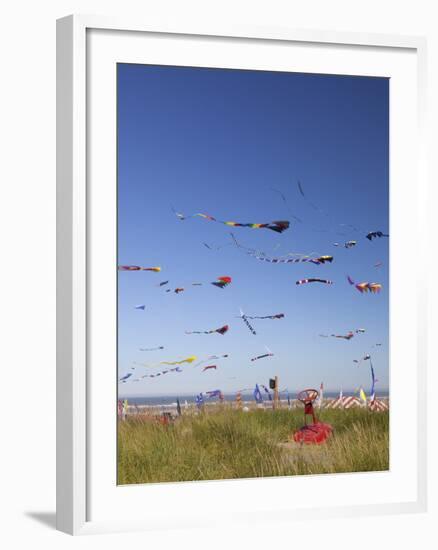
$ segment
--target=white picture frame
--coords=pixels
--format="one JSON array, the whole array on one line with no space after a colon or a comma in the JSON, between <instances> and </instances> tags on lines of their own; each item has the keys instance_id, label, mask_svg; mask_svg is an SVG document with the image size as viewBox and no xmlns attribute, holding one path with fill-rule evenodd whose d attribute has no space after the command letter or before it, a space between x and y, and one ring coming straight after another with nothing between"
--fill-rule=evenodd
<instances>
[{"instance_id":1,"label":"white picture frame","mask_svg":"<svg viewBox=\"0 0 438 550\"><path fill-rule=\"evenodd\" d=\"M159 513L152 519L118 517L117 512L102 512L96 521L89 513L91 507L90 486L93 482L90 418L96 396L91 389L93 356L91 346L94 336L90 314L93 284L89 269L95 247L89 246L90 228L93 228L96 200L91 208L89 181L92 176L91 161L92 147L89 139L90 57L90 31L106 32L106 41L111 41L110 35L153 36L177 38L183 40L213 40L239 48L239 43L290 44L363 48L377 56L387 51L410 52L415 58L415 79L411 84L418 99L418 108L415 122L418 126L411 169L415 170L413 190L417 204L418 227L413 228L415 242L424 242L426 205L425 150L423 132L425 116L425 66L426 44L424 39L417 37L358 34L279 28L176 28L170 27L152 28L140 22L102 17L74 15L58 20L57 25L57 441L57 529L72 534L137 529L148 529L186 525L189 520L174 513L160 519ZM416 347L411 350L415 359L416 444L412 453L411 473L415 478L414 496L396 501L382 499L375 502L357 500L352 504L313 508L280 503L277 508L263 511L263 517L284 518L286 514L296 518L421 511L426 508L426 310L426 279L419 269L411 268L418 284L415 296L408 305L412 314L416 314ZM199 483L192 491L204 496L213 490L226 499L230 489L229 482ZM140 491L153 490L155 498L168 498L174 488L181 497L183 489L170 487L174 483L152 488L138 487L137 498L142 498ZM235 521L257 521L262 511L250 506L242 516L235 515ZM255 491L262 480L233 481L234 492L239 483L247 492ZM219 505L214 522L231 520ZM102 387L108 402L115 397L111 392L112 381ZM201 517L193 520L192 525L208 525L208 520ZM393 285L391 300L399 294L401 285ZM270 480L272 490L280 490L278 480ZM324 481L313 478L311 482L320 485L323 491ZM302 477L300 484L310 482Z\"/></svg>"}]
</instances>

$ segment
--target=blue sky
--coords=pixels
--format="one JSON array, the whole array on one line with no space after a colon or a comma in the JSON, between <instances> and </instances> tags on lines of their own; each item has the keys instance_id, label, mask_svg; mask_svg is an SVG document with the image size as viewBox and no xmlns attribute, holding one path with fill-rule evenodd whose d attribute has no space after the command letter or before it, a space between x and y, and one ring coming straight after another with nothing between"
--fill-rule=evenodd
<instances>
[{"instance_id":1,"label":"blue sky","mask_svg":"<svg viewBox=\"0 0 438 550\"><path fill-rule=\"evenodd\" d=\"M355 389L362 384L368 393L370 382L369 363L357 367L352 360L371 352L380 390L388 388L388 239L366 240L368 230L389 231L388 146L389 80L381 78L357 77L119 64L118 69L118 263L162 267L162 272L119 272L119 377L129 371L134 361L153 365L161 361L226 353L231 356L216 363L219 369L202 373L200 367L186 365L181 372L119 386L121 395L193 394L218 388L227 392L267 383L270 376L279 375L280 386L294 390L323 385L328 389ZM334 255L332 265L292 264L281 265L260 262L230 244L230 227L198 218L179 220L171 209L188 214L204 211L222 220L262 223L280 219L291 220L291 227L281 235L265 229L233 228L233 232L242 245L277 256L298 252ZM375 281L384 284L380 295L360 294L345 281L347 273L358 281ZM253 336L238 317L240 306L247 315L285 314L285 319L252 321L258 336ZM318 334L344 334L359 327L367 332L348 341L322 337ZM212 330L229 323L227 335L185 335L186 330ZM307 276L333 279L334 285L311 284L298 286L294 282ZM223 290L207 284L223 274L233 277L233 283ZM298 192L298 178L308 199L324 212L315 211ZM250 358L264 353L267 345L275 357L250 362ZM359 241L353 249L332 246L350 239ZM138 366L133 377L161 370ZM166 347L158 352L140 352L139 347ZM186 291L177 295L164 289L185 286ZM204 243L226 247L209 250ZM146 304L145 311L133 309L137 304ZM165 279L170 281L167 287L156 286ZM273 189L283 192L287 205ZM191 288L191 282L201 282L205 285ZM290 212L304 221L294 222ZM339 224L353 224L357 231Z\"/></svg>"}]
</instances>

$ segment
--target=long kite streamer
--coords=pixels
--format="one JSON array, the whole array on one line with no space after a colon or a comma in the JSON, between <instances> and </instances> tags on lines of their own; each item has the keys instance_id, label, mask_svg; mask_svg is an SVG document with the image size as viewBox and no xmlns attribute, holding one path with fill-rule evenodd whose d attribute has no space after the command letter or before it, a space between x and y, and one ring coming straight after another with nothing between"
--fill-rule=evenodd
<instances>
[{"instance_id":1,"label":"long kite streamer","mask_svg":"<svg viewBox=\"0 0 438 550\"><path fill-rule=\"evenodd\" d=\"M303 279L296 281L296 285L300 285L305 284L312 283L316 282L330 285L334 284L333 281L327 280L328 279L312 278L305 278L307 279Z\"/></svg>"},{"instance_id":2,"label":"long kite streamer","mask_svg":"<svg viewBox=\"0 0 438 550\"><path fill-rule=\"evenodd\" d=\"M342 246L347 249L351 248L357 245L357 241L353 240L349 240L351 241L346 241ZM336 242L332 244L337 247L341 244Z\"/></svg>"},{"instance_id":3,"label":"long kite streamer","mask_svg":"<svg viewBox=\"0 0 438 550\"><path fill-rule=\"evenodd\" d=\"M160 376L165 375L171 372L177 372L181 373L182 371L183 370L179 367L177 367L170 369L161 371L157 373L153 374L146 374L140 377L143 379L146 378L154 378Z\"/></svg>"},{"instance_id":4,"label":"long kite streamer","mask_svg":"<svg viewBox=\"0 0 438 550\"><path fill-rule=\"evenodd\" d=\"M350 285L352 285L361 293L365 293L369 292L374 294L380 292L383 286L379 283L371 282L365 282L355 283L355 281L349 276L347 276L347 279Z\"/></svg>"},{"instance_id":5,"label":"long kite streamer","mask_svg":"<svg viewBox=\"0 0 438 550\"><path fill-rule=\"evenodd\" d=\"M254 229L262 229L264 228L269 229L278 233L281 233L288 229L290 225L290 222L285 220L269 222L270 223L245 223L230 221L226 221L220 220L208 214L202 213L197 213L189 216L185 216L185 215L174 210L175 215L181 220L184 220L195 217L200 217L207 220L223 224L224 225L235 227L242 227Z\"/></svg>"},{"instance_id":6,"label":"long kite streamer","mask_svg":"<svg viewBox=\"0 0 438 550\"><path fill-rule=\"evenodd\" d=\"M263 316L246 316L247 319L270 319L272 320L277 319L281 319L285 317L286 316L282 313L279 314Z\"/></svg>"},{"instance_id":7,"label":"long kite streamer","mask_svg":"<svg viewBox=\"0 0 438 550\"><path fill-rule=\"evenodd\" d=\"M224 358L228 358L229 356L229 354L224 354L222 355L210 355L210 356L203 359L202 359L195 364L195 366L198 366L202 364L202 363L209 362L216 360L218 360Z\"/></svg>"},{"instance_id":8,"label":"long kite streamer","mask_svg":"<svg viewBox=\"0 0 438 550\"><path fill-rule=\"evenodd\" d=\"M186 334L210 334L217 333L223 335L229 330L229 325L225 325L221 327L220 328L207 331L186 331Z\"/></svg>"},{"instance_id":9,"label":"long kite streamer","mask_svg":"<svg viewBox=\"0 0 438 550\"><path fill-rule=\"evenodd\" d=\"M330 337L334 337L335 338L349 340L353 338L354 337L354 333L351 331L350 331L345 335L331 334ZM322 334L319 336L324 337L329 337L329 335L324 335Z\"/></svg>"},{"instance_id":10,"label":"long kite streamer","mask_svg":"<svg viewBox=\"0 0 438 550\"><path fill-rule=\"evenodd\" d=\"M267 353L251 358L251 362L268 357L271 357L275 355L271 352L271 350L265 346L267 351Z\"/></svg>"},{"instance_id":11,"label":"long kite streamer","mask_svg":"<svg viewBox=\"0 0 438 550\"><path fill-rule=\"evenodd\" d=\"M248 329L254 335L256 335L256 332L252 326L249 322L248 319L241 309L240 310L240 315L242 319L246 325Z\"/></svg>"},{"instance_id":12,"label":"long kite streamer","mask_svg":"<svg viewBox=\"0 0 438 550\"><path fill-rule=\"evenodd\" d=\"M146 271L159 272L161 271L161 267L146 267L131 265L119 265L118 268L119 271Z\"/></svg>"},{"instance_id":13,"label":"long kite streamer","mask_svg":"<svg viewBox=\"0 0 438 550\"><path fill-rule=\"evenodd\" d=\"M245 250L247 254L260 261L264 261L270 263L286 264L293 263L301 263L306 262L318 265L324 264L327 262L331 263L333 260L333 256L327 255L316 256L312 257L312 254L304 255L306 254L293 253L280 257L269 257L263 252L243 246L237 240L233 233L231 233L231 237L238 248Z\"/></svg>"},{"instance_id":14,"label":"long kite streamer","mask_svg":"<svg viewBox=\"0 0 438 550\"><path fill-rule=\"evenodd\" d=\"M192 363L197 360L197 356L193 355L179 361L174 361L172 362L164 361L159 364L174 365L179 365L185 363Z\"/></svg>"}]
</instances>

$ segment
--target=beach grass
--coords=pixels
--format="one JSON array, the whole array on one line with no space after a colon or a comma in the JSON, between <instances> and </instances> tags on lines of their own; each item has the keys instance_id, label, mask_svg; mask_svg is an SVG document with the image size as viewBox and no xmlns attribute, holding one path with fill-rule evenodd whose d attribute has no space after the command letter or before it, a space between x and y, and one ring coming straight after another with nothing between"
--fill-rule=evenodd
<instances>
[{"instance_id":1,"label":"beach grass","mask_svg":"<svg viewBox=\"0 0 438 550\"><path fill-rule=\"evenodd\" d=\"M184 415L169 425L133 416L119 422L118 439L118 484L125 484L227 479L351 472L382 471L389 469L389 412L376 413L365 409L335 410L321 410L321 421L330 423L334 429L332 436L322 445L298 445L291 441L291 434L303 424L303 410L257 410L245 412L227 407L213 412L205 412L198 415Z\"/></svg>"}]
</instances>

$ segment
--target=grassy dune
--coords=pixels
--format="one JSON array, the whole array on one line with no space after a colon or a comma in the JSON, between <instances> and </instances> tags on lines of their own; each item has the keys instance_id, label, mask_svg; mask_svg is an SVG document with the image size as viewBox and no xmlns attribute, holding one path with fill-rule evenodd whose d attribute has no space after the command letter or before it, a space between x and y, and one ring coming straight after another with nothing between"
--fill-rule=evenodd
<instances>
[{"instance_id":1,"label":"grassy dune","mask_svg":"<svg viewBox=\"0 0 438 550\"><path fill-rule=\"evenodd\" d=\"M220 411L193 416L183 416L173 425L165 426L152 422L133 418L119 423L118 456L118 484L245 478L348 472L380 471L389 469L389 413L374 413L363 409L322 411L321 420L332 424L334 432L331 438L323 445L300 446L290 442L289 435L303 424L302 410L254 411L247 413L227 408Z\"/></svg>"}]
</instances>

